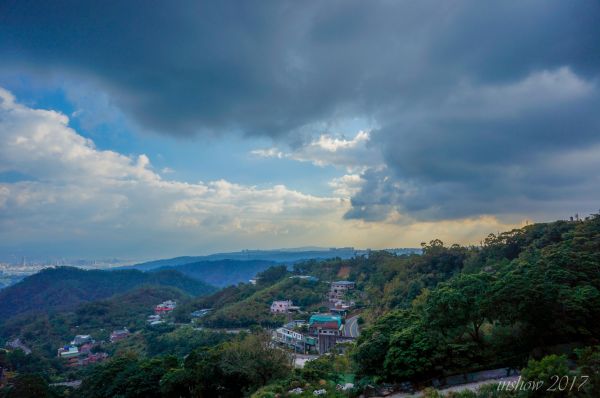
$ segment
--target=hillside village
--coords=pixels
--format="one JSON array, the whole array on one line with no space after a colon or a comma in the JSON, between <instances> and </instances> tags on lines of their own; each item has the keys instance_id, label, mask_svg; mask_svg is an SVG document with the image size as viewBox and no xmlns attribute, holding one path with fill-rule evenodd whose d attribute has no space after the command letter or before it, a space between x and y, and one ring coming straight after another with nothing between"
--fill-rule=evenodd
<instances>
[{"instance_id":1,"label":"hillside village","mask_svg":"<svg viewBox=\"0 0 600 398\"><path fill-rule=\"evenodd\" d=\"M338 345L353 340L358 337L358 327L354 326L355 318L354 316L349 324L346 318L354 306L354 302L344 301L346 293L355 289L355 283L348 281L330 282L330 289L327 294L326 307L329 311L325 313L312 313L307 321L300 319L294 319L275 329L271 335L274 342L295 352L305 354L325 354ZM291 316L303 313L299 306L294 306L292 300L279 300L272 303L270 311L276 314L285 314Z\"/></svg>"},{"instance_id":2,"label":"hillside village","mask_svg":"<svg viewBox=\"0 0 600 398\"><path fill-rule=\"evenodd\" d=\"M303 366L306 362L328 353L334 349L339 353L345 352L346 343L356 340L359 334L357 313L353 313L355 302L347 299L346 294L356 289L355 282L343 280L330 282L320 282L316 277L301 275L292 275L288 279L308 281L312 283L327 283L329 288L322 297L320 311L305 311L303 307L294 305L293 301L288 299L272 301L268 309L273 315L282 316L287 320L278 327L273 327L269 332L274 346L298 356L296 366ZM105 361L110 358L110 346L124 341L139 332L132 332L126 327L112 330L107 340L96 341L91 334L75 335L71 341L58 347L56 355L66 369L80 368ZM149 327L158 327L165 324L183 328L185 323L176 322L172 313L178 308L176 299L168 299L154 305L152 314L147 316L146 323ZM203 318L212 312L213 308L199 308L189 313L190 322L187 324L198 330L208 330L201 323ZM9 350L19 349L28 354L32 351L19 338L7 343L5 348ZM239 329L216 329L225 334L238 333L244 330Z\"/></svg>"},{"instance_id":3,"label":"hillside village","mask_svg":"<svg viewBox=\"0 0 600 398\"><path fill-rule=\"evenodd\" d=\"M328 353L335 348L337 352L344 352L344 344L355 340L359 334L356 316L348 317L354 307L354 302L345 300L346 294L356 288L356 283L349 281L334 281L329 284L329 289L323 297L323 303L327 311L307 313L299 306L295 306L291 300L276 300L271 303L270 312L279 315L284 315L288 321L271 331L271 339L276 346L294 353L305 355L302 360L297 361L298 366L303 366L306 361ZM57 349L57 357L61 359L67 368L82 367L109 359L109 354L105 352L108 344L114 344L128 338L132 333L125 328L112 330L108 341L96 341L89 335L76 335L71 342L62 346ZM177 300L169 299L155 305L152 314L147 317L146 322L151 327L167 323L183 326L174 321L172 313L177 307ZM204 327L198 327L198 321L211 312L212 308L201 308L190 313L190 324L200 330ZM15 340L9 348L30 350L19 340ZM318 278L299 276L300 279L316 282ZM238 330L233 329L221 331L225 333L239 332ZM309 319L293 319L300 316ZM298 278L297 275L289 278Z\"/></svg>"}]
</instances>

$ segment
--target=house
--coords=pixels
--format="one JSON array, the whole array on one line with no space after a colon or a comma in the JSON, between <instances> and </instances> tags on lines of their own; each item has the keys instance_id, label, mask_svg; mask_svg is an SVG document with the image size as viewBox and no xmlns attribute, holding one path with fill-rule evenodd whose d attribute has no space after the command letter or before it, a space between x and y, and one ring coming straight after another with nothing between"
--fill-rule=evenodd
<instances>
[{"instance_id":1,"label":"house","mask_svg":"<svg viewBox=\"0 0 600 398\"><path fill-rule=\"evenodd\" d=\"M128 337L130 334L129 330L125 327L125 328L119 330L115 330L111 333L110 337L110 341L113 343L124 339Z\"/></svg>"},{"instance_id":2,"label":"house","mask_svg":"<svg viewBox=\"0 0 600 398\"><path fill-rule=\"evenodd\" d=\"M342 319L339 315L323 314L313 314L309 320L309 333L312 335L317 337L318 341L318 350L320 354L323 354L330 351L333 346L337 343L337 338L342 335L343 327Z\"/></svg>"},{"instance_id":3,"label":"house","mask_svg":"<svg viewBox=\"0 0 600 398\"><path fill-rule=\"evenodd\" d=\"M335 301L342 300L347 292L355 289L355 282L347 281L338 281L336 282L331 282L330 290L328 296L330 301Z\"/></svg>"},{"instance_id":4,"label":"house","mask_svg":"<svg viewBox=\"0 0 600 398\"><path fill-rule=\"evenodd\" d=\"M95 340L87 339L88 335L79 335L75 337L74 341L80 342L85 340L86 342L78 346L73 344L60 347L57 351L57 356L65 361L65 366L70 367L78 367L101 361L107 358L108 354L101 352L93 353L92 350L96 345L94 341Z\"/></svg>"},{"instance_id":5,"label":"house","mask_svg":"<svg viewBox=\"0 0 600 398\"><path fill-rule=\"evenodd\" d=\"M343 326L341 317L337 315L325 314L315 314L310 317L309 322L309 333L317 335L317 334L334 335L342 335Z\"/></svg>"},{"instance_id":6,"label":"house","mask_svg":"<svg viewBox=\"0 0 600 398\"><path fill-rule=\"evenodd\" d=\"M72 345L68 345L58 349L57 356L60 358L64 359L75 358L79 356L79 350L77 346Z\"/></svg>"},{"instance_id":7,"label":"house","mask_svg":"<svg viewBox=\"0 0 600 398\"><path fill-rule=\"evenodd\" d=\"M330 300L329 310L330 312L344 316L346 316L349 311L355 306L355 302L352 301L348 302L341 300L339 300L334 302Z\"/></svg>"},{"instance_id":8,"label":"house","mask_svg":"<svg viewBox=\"0 0 600 398\"><path fill-rule=\"evenodd\" d=\"M155 307L155 313L158 314L162 314L167 313L175 309L176 307L176 302L172 300L168 300L160 304Z\"/></svg>"},{"instance_id":9,"label":"house","mask_svg":"<svg viewBox=\"0 0 600 398\"><path fill-rule=\"evenodd\" d=\"M271 313L286 313L291 309L289 308L294 306L291 300L284 300L282 301L273 301L273 302L270 308Z\"/></svg>"},{"instance_id":10,"label":"house","mask_svg":"<svg viewBox=\"0 0 600 398\"><path fill-rule=\"evenodd\" d=\"M87 343L93 343L94 341L90 335L76 335L72 342L71 341L71 345L76 346L80 346Z\"/></svg>"},{"instance_id":11,"label":"house","mask_svg":"<svg viewBox=\"0 0 600 398\"><path fill-rule=\"evenodd\" d=\"M296 331L290 328L286 327L286 326L278 328L273 332L272 339L275 342L295 350L297 352L306 353L316 346L317 340L315 337L309 336L302 333Z\"/></svg>"}]
</instances>

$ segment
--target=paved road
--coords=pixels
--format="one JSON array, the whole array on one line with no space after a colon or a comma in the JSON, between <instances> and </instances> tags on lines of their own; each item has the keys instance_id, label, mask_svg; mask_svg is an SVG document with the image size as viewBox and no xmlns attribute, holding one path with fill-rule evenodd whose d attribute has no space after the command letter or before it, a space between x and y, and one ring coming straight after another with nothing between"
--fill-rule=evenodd
<instances>
[{"instance_id":1,"label":"paved road","mask_svg":"<svg viewBox=\"0 0 600 398\"><path fill-rule=\"evenodd\" d=\"M343 332L345 337L351 337L358 338L360 333L359 329L358 324L358 319L359 315L348 318L346 321Z\"/></svg>"},{"instance_id":2,"label":"paved road","mask_svg":"<svg viewBox=\"0 0 600 398\"><path fill-rule=\"evenodd\" d=\"M509 381L513 382L517 380L519 376L512 376L499 379L492 379L449 387L439 390L440 394L444 396L451 392L458 392L468 390L475 392L482 386L488 384L493 384L498 383L501 381ZM424 395L420 392L416 392L415 394L401 393L392 394L387 396L387 398L418 398ZM374 398L380 398L379 396Z\"/></svg>"}]
</instances>

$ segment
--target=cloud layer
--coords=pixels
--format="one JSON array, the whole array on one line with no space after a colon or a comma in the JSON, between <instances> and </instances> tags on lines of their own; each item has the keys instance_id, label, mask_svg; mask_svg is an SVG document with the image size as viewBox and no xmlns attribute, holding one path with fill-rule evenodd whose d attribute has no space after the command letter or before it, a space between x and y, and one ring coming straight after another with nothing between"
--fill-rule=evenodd
<instances>
[{"instance_id":1,"label":"cloud layer","mask_svg":"<svg viewBox=\"0 0 600 398\"><path fill-rule=\"evenodd\" d=\"M239 198L232 215L218 223L244 226L243 217L257 219L252 224L277 229L281 223L265 221L262 214L288 214L296 220L333 207L348 220L408 224L497 217L510 224L527 217L542 220L598 210L600 155L600 39L600 3L594 2L527 0L481 2L395 1L348 1L316 2L167 2L129 1L110 5L68 1L57 4L23 1L0 4L0 74L15 72L65 80L66 91L82 82L141 129L174 136L240 134L273 138L273 147L255 151L255 155L286 158L342 168L344 175L330 182L335 198L316 198L281 187L262 189L222 182L189 184L162 180L143 156L136 159L96 149L80 136L44 144L33 153L5 152L2 161L19 163L19 172L33 177L22 185L21 202L35 195L48 178L57 178L69 189L72 180L84 178L107 182L111 193L85 199L102 201L109 214L118 214L138 200L151 203L154 195L131 187L161 187L161 195L170 195L157 220L166 223L210 225L213 212L202 209L228 204L221 196ZM349 138L336 135L329 126L354 118L369 119L376 128ZM63 115L29 110L52 120L54 126L68 127ZM2 190L3 206L15 206L12 186ZM46 196L58 204L64 200L61 189ZM352 195L352 201L341 203L338 195ZM11 148L23 149L27 145L14 141ZM38 145L34 137L25 137L28 145ZM81 217L74 202L73 221Z\"/></svg>"},{"instance_id":2,"label":"cloud layer","mask_svg":"<svg viewBox=\"0 0 600 398\"><path fill-rule=\"evenodd\" d=\"M343 214L351 209L348 197L358 190L362 182L358 175L347 175L332 181L332 197L319 197L292 190L282 185L260 187L237 184L223 180L193 183L165 179L157 173L146 155L128 156L112 151L97 149L92 141L83 137L70 127L68 117L58 112L31 108L18 103L8 91L0 89L0 174L5 182L0 182L0 252L5 255L26 249L28 255L108 256L113 255L141 258L253 248L289 247L306 245L375 247L415 246L434 235L452 242L476 242L488 231L513 227L492 217L476 217L444 223L417 223L401 226L396 223L368 223L358 220L343 220Z\"/></svg>"}]
</instances>

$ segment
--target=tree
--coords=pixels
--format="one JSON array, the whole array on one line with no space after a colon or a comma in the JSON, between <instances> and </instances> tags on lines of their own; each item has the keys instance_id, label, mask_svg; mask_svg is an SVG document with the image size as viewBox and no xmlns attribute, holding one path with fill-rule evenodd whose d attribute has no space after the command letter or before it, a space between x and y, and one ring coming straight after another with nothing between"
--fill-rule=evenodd
<instances>
[{"instance_id":1,"label":"tree","mask_svg":"<svg viewBox=\"0 0 600 398\"><path fill-rule=\"evenodd\" d=\"M388 313L380 318L370 327L364 330L359 337L356 344L356 348L352 351L352 356L358 367L357 372L358 377L373 376L385 377L383 373L385 359L390 346L390 338L393 333L409 326L414 320L414 314L408 310L396 310Z\"/></svg>"},{"instance_id":2,"label":"tree","mask_svg":"<svg viewBox=\"0 0 600 398\"><path fill-rule=\"evenodd\" d=\"M436 357L436 345L434 340L423 325L418 321L408 327L396 332L391 336L389 344L389 349L386 354L384 364L384 371L390 380L407 380L424 379L431 375L434 369Z\"/></svg>"},{"instance_id":3,"label":"tree","mask_svg":"<svg viewBox=\"0 0 600 398\"><path fill-rule=\"evenodd\" d=\"M476 274L461 274L449 281L441 284L430 293L425 306L425 318L427 323L440 331L443 335L448 337L453 334L459 338L465 331L476 344L482 345L481 327L488 317L489 313L489 301L487 295L491 287L491 276L485 272Z\"/></svg>"},{"instance_id":4,"label":"tree","mask_svg":"<svg viewBox=\"0 0 600 398\"><path fill-rule=\"evenodd\" d=\"M270 341L270 337L266 334L249 335L240 340L224 343L219 365L225 375L247 380L247 388L254 389L267 384L272 380L285 377L291 370L291 358L287 353L271 346Z\"/></svg>"},{"instance_id":5,"label":"tree","mask_svg":"<svg viewBox=\"0 0 600 398\"><path fill-rule=\"evenodd\" d=\"M531 359L521 373L524 383L531 382L535 383L543 381L542 388L528 392L530 397L544 397L548 396L557 397L566 397L569 391L560 391L558 388L554 391L547 390L558 380L564 376L569 376L571 381L573 374L569 371L567 359L564 355L560 356L553 354L545 357L538 361Z\"/></svg>"},{"instance_id":6,"label":"tree","mask_svg":"<svg viewBox=\"0 0 600 398\"><path fill-rule=\"evenodd\" d=\"M581 391L591 397L595 397L600 396L600 346L596 346L594 347L587 347L584 349L576 350L578 370L577 372L578 376L589 376L589 382L584 385Z\"/></svg>"},{"instance_id":7,"label":"tree","mask_svg":"<svg viewBox=\"0 0 600 398\"><path fill-rule=\"evenodd\" d=\"M307 362L302 370L302 375L307 381L314 382L319 382L320 380L331 381L337 384L340 380L340 375L335 369L335 362L336 360L335 355L329 355L323 356Z\"/></svg>"},{"instance_id":8,"label":"tree","mask_svg":"<svg viewBox=\"0 0 600 398\"><path fill-rule=\"evenodd\" d=\"M53 396L45 380L39 374L29 374L20 374L14 379L12 387L8 389L8 393L6 394L6 398L44 398Z\"/></svg>"},{"instance_id":9,"label":"tree","mask_svg":"<svg viewBox=\"0 0 600 398\"><path fill-rule=\"evenodd\" d=\"M160 397L160 380L170 369L178 367L178 360L172 356L159 357L146 360L141 360L132 354L115 358L105 363L97 365L83 383L80 389L82 396L93 398L105 398L118 396L127 398Z\"/></svg>"}]
</instances>

